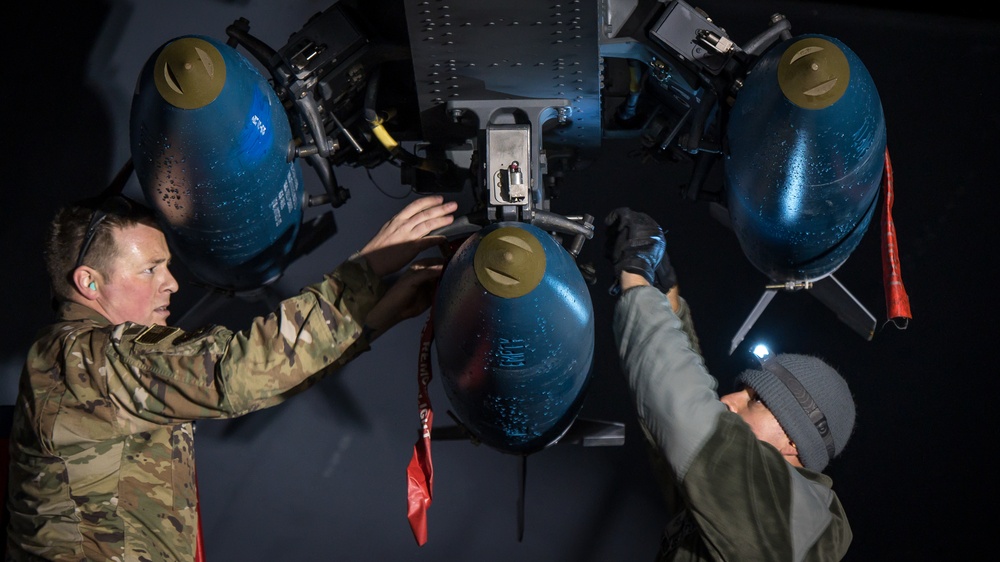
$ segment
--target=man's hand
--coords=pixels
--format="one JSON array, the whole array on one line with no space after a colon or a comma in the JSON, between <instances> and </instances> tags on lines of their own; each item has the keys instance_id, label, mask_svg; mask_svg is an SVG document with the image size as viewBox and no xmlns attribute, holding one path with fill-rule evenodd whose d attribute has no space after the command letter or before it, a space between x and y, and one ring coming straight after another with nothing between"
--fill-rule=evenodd
<instances>
[{"instance_id":1,"label":"man's hand","mask_svg":"<svg viewBox=\"0 0 1000 562\"><path fill-rule=\"evenodd\" d=\"M628 272L643 277L650 285L656 282L656 271L664 255L666 243L663 231L657 223L646 214L622 207L614 210L605 219L605 223L608 227L605 255L613 264L616 280L621 277L622 272Z\"/></svg>"},{"instance_id":2,"label":"man's hand","mask_svg":"<svg viewBox=\"0 0 1000 562\"><path fill-rule=\"evenodd\" d=\"M427 310L431 304L446 261L442 258L428 258L415 261L406 270L389 288L386 293L376 304L368 314L365 324L372 332L370 339L374 339L401 321L417 316Z\"/></svg>"},{"instance_id":3,"label":"man's hand","mask_svg":"<svg viewBox=\"0 0 1000 562\"><path fill-rule=\"evenodd\" d=\"M424 197L414 200L382 226L376 235L356 255L365 258L375 274L381 277L398 271L415 258L419 253L444 241L444 237L426 235L434 230L451 224L458 206L456 202L445 202L442 196L437 195Z\"/></svg>"}]
</instances>

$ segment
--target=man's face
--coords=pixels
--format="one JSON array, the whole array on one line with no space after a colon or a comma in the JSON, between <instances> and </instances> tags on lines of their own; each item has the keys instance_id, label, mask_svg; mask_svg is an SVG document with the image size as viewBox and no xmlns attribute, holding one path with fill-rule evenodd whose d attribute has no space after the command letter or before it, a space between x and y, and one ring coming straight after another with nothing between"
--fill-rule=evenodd
<instances>
[{"instance_id":1,"label":"man's face","mask_svg":"<svg viewBox=\"0 0 1000 562\"><path fill-rule=\"evenodd\" d=\"M171 294L177 291L178 285L168 268L170 254L164 235L159 229L142 224L115 230L113 234L119 252L108 269L103 285L99 289L98 301L108 319L114 324L129 321L145 325L165 325L169 314L168 308Z\"/></svg>"},{"instance_id":2,"label":"man's face","mask_svg":"<svg viewBox=\"0 0 1000 562\"><path fill-rule=\"evenodd\" d=\"M788 437L771 411L759 398L756 392L752 388L746 387L741 390L721 397L720 399L730 411L740 416L751 428L753 432L759 440L769 443L787 457L791 455L795 456L797 461L797 452Z\"/></svg>"}]
</instances>

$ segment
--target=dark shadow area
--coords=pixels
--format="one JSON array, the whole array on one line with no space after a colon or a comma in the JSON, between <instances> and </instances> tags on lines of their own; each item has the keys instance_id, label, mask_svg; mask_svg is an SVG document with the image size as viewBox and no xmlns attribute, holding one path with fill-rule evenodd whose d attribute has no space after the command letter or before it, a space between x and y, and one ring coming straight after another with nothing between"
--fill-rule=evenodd
<instances>
[{"instance_id":1,"label":"dark shadow area","mask_svg":"<svg viewBox=\"0 0 1000 562\"><path fill-rule=\"evenodd\" d=\"M844 454L827 468L855 531L849 561L953 559L956 551L989 552L993 523L984 508L999 498L994 478L968 466L989 461L992 401L998 390L991 287L1000 235L995 216L1000 200L994 172L1000 114L996 101L1000 25L984 4L954 10L886 0L878 3L782 1L772 4L711 0L699 4L738 41L750 38L778 10L790 17L793 34L820 33L838 37L867 65L882 98L895 177L895 216L903 278L914 316L906 331L886 324L878 220L873 220L860 245L835 275L880 322L872 342L861 339L809 293L779 293L746 338L768 340L776 349L820 355L846 375L859 406L856 431ZM598 282L591 289L597 326L593 378L580 416L626 423L626 443L620 447L556 446L529 458L524 542L516 541L517 458L461 441L434 443L436 483L429 544L417 547L405 520L405 470L417 432L417 344L424 317L404 323L344 370L278 408L238 420L199 424L199 476L208 561L334 560L553 561L653 560L665 518L611 339L611 270L603 256L603 224L579 257L597 266ZM11 402L23 355L37 330L52 318L41 244L46 223L61 203L101 191L121 166L114 153L129 131L117 129L113 115L88 72L95 43L108 22L127 27L130 3L76 2L50 9L19 3L9 21L26 40L4 39L9 54L1 114L7 136L2 235L9 307L0 352L5 396ZM553 209L566 214L589 213L601 220L613 207L628 206L650 213L667 229L668 252L695 318L707 364L727 392L738 372L752 364L743 346L729 356L730 341L759 297L766 278L745 259L732 232L710 216L707 204L680 197L691 171L688 163L642 162L632 139L606 140L595 164L567 175ZM404 202L385 196L357 169L349 202L337 213L338 234L295 264L275 290L289 295L319 277L359 247ZM257 303L231 302L210 320L236 328L263 309ZM172 308L177 319L203 295L185 271L177 269L184 286ZM252 2L187 2L208 12L227 11L215 37ZM434 380L432 400L439 425L449 425L447 400ZM402 192L393 170L378 176L387 192ZM114 47L152 51L151 43ZM267 30L268 21L254 20L255 29ZM286 38L293 28L269 33ZM708 181L722 181L716 168Z\"/></svg>"}]
</instances>

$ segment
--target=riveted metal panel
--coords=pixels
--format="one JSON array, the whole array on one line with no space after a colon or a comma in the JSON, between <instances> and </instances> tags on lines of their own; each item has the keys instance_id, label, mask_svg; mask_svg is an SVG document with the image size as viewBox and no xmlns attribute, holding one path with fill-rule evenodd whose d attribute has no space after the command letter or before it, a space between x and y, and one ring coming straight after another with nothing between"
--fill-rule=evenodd
<instances>
[{"instance_id":1,"label":"riveted metal panel","mask_svg":"<svg viewBox=\"0 0 1000 562\"><path fill-rule=\"evenodd\" d=\"M562 98L571 101L570 125L545 134L547 139L562 144L584 147L599 145L601 136L600 95L601 74L598 41L598 3L591 0L510 0L502 2L486 2L482 0L411 0L405 4L415 79L421 113L426 116L431 109L451 101L529 98Z\"/></svg>"}]
</instances>

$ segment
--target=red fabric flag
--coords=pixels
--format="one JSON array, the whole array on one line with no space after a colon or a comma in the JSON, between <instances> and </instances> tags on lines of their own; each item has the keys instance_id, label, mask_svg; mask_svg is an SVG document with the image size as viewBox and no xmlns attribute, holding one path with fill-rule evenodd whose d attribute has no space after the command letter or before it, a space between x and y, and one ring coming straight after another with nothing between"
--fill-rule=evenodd
<instances>
[{"instance_id":1,"label":"red fabric flag","mask_svg":"<svg viewBox=\"0 0 1000 562\"><path fill-rule=\"evenodd\" d=\"M882 239L883 279L886 295L887 317L900 329L905 329L911 316L909 300L901 277L897 238L891 212L894 201L893 186L893 173L888 148L885 152L885 166L883 186L884 194L884 203L882 221Z\"/></svg>"},{"instance_id":2,"label":"red fabric flag","mask_svg":"<svg viewBox=\"0 0 1000 562\"><path fill-rule=\"evenodd\" d=\"M423 546L427 541L427 520L426 513L432 501L433 487L433 469L431 457L431 433L433 414L429 397L428 386L432 378L430 355L433 336L432 310L422 331L418 363L418 405L421 428L419 437L413 448L413 455L406 471L408 480L408 502L407 515L411 529L419 546Z\"/></svg>"},{"instance_id":3,"label":"red fabric flag","mask_svg":"<svg viewBox=\"0 0 1000 562\"><path fill-rule=\"evenodd\" d=\"M196 543L196 548L194 562L205 562L203 537L202 522L200 506L200 499L198 499L197 507L198 523ZM195 482L196 498L200 495L198 491L199 489L197 481L197 475L196 472L194 478Z\"/></svg>"}]
</instances>

